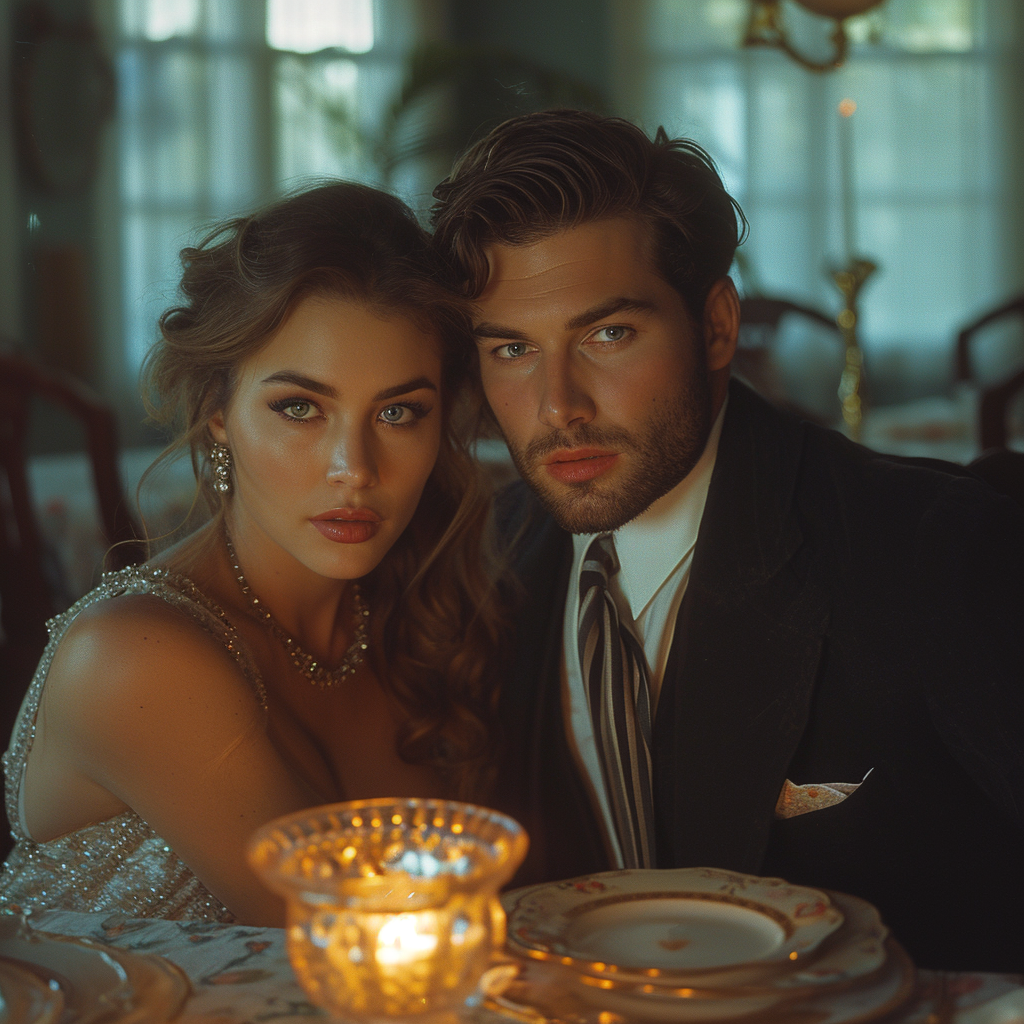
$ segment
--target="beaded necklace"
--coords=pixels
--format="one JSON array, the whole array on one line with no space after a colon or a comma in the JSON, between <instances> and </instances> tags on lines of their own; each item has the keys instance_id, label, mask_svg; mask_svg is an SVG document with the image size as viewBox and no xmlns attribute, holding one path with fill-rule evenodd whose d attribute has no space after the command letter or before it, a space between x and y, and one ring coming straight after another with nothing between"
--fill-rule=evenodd
<instances>
[{"instance_id":1,"label":"beaded necklace","mask_svg":"<svg viewBox=\"0 0 1024 1024\"><path fill-rule=\"evenodd\" d=\"M249 612L282 643L293 664L304 677L322 689L329 688L354 672L363 659L368 646L367 638L369 610L364 601L358 583L352 582L355 629L354 637L337 667L329 668L319 663L316 657L305 650L278 622L252 591L238 563L238 558L230 538L225 531L225 540L230 561L242 594L249 600Z\"/></svg>"}]
</instances>

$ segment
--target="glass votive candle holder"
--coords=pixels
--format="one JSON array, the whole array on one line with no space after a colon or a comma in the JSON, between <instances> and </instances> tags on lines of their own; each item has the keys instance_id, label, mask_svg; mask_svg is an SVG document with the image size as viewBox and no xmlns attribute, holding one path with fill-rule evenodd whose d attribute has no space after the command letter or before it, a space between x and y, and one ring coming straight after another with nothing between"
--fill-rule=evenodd
<instances>
[{"instance_id":1,"label":"glass votive candle holder","mask_svg":"<svg viewBox=\"0 0 1024 1024\"><path fill-rule=\"evenodd\" d=\"M505 917L496 895L524 858L528 842L524 829L509 817L476 805L433 799L384 799L354 801L317 807L276 819L255 832L247 853L254 869L287 903L287 948L297 978L312 1001L336 1016L369 1021L409 1017L424 1021L450 1013L472 994L495 949L505 942Z\"/></svg>"}]
</instances>

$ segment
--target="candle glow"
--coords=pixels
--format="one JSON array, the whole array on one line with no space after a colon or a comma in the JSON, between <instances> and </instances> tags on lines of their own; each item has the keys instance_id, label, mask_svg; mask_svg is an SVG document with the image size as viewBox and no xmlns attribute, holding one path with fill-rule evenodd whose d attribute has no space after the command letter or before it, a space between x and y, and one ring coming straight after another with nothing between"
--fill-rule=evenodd
<instances>
[{"instance_id":1,"label":"candle glow","mask_svg":"<svg viewBox=\"0 0 1024 1024\"><path fill-rule=\"evenodd\" d=\"M847 263L852 262L856 255L857 246L855 200L854 165L852 130L852 117L857 108L856 102L850 98L843 98L837 107L840 118L838 127L839 155L838 163L840 184L843 239L843 248Z\"/></svg>"},{"instance_id":2,"label":"candle glow","mask_svg":"<svg viewBox=\"0 0 1024 1024\"><path fill-rule=\"evenodd\" d=\"M352 1020L417 1019L457 1008L473 992L495 949L504 943L505 919L496 893L524 856L527 840L520 826L494 811L456 802L411 799L395 801L359 801L310 809L269 824L256 834L250 847L250 862L288 901L287 949L297 977L312 1001L336 1016Z\"/></svg>"}]
</instances>

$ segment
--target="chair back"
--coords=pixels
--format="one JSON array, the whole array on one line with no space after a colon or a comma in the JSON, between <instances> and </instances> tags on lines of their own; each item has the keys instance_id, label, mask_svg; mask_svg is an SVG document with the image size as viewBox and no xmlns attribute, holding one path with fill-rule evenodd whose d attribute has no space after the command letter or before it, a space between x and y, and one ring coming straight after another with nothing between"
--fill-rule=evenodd
<instances>
[{"instance_id":1,"label":"chair back","mask_svg":"<svg viewBox=\"0 0 1024 1024\"><path fill-rule=\"evenodd\" d=\"M843 336L834 318L816 309L785 298L757 295L740 299L740 341L733 363L733 370L771 402L806 419L823 423L831 422L823 410L813 411L822 401L811 402L804 396L796 394L794 388L786 382L772 351L777 349L783 322L788 319L802 321L835 342L837 354L843 352ZM840 366L834 383L830 379L827 391L834 395ZM840 415L837 399L832 420Z\"/></svg>"},{"instance_id":2,"label":"chair back","mask_svg":"<svg viewBox=\"0 0 1024 1024\"><path fill-rule=\"evenodd\" d=\"M955 358L956 362L955 372L957 381L969 382L975 380L975 369L971 356L971 349L982 330L997 321L1017 317L1024 319L1024 294L1011 298L1006 302L984 314L961 329L957 337Z\"/></svg>"},{"instance_id":3,"label":"chair back","mask_svg":"<svg viewBox=\"0 0 1024 1024\"><path fill-rule=\"evenodd\" d=\"M986 384L981 390L979 408L979 440L982 451L1006 446L1009 432L1008 423L1010 405L1014 398L1024 390L1024 365L1019 365L1008 373L1004 370L1001 379ZM956 343L956 379L961 382L976 382L978 377L978 368L972 352L984 330L1001 321L1020 320L1020 327L1024 329L1024 293L1012 298L974 320L959 331Z\"/></svg>"},{"instance_id":4,"label":"chair back","mask_svg":"<svg viewBox=\"0 0 1024 1024\"><path fill-rule=\"evenodd\" d=\"M107 568L120 568L142 560L143 549L123 491L117 457L116 421L112 412L81 382L40 366L20 356L0 353L0 616L6 647L16 647L29 662L41 652L47 638L45 623L57 610L48 576L42 529L30 491L27 445L32 406L40 400L64 410L83 426L102 532L109 549Z\"/></svg>"},{"instance_id":5,"label":"chair back","mask_svg":"<svg viewBox=\"0 0 1024 1024\"><path fill-rule=\"evenodd\" d=\"M1017 395L1024 392L1024 365L1008 377L982 390L979 405L979 440L982 451L1007 447L1009 432L1008 422L1011 403Z\"/></svg>"}]
</instances>

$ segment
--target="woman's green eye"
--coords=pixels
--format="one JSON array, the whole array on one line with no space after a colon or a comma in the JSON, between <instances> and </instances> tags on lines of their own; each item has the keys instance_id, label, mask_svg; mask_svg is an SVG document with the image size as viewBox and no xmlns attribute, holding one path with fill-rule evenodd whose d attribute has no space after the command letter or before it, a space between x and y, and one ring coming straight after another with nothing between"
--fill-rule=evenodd
<instances>
[{"instance_id":1,"label":"woman's green eye","mask_svg":"<svg viewBox=\"0 0 1024 1024\"><path fill-rule=\"evenodd\" d=\"M311 403L301 401L292 403L286 407L286 412L295 419L303 419L307 417L312 407Z\"/></svg>"},{"instance_id":2,"label":"woman's green eye","mask_svg":"<svg viewBox=\"0 0 1024 1024\"><path fill-rule=\"evenodd\" d=\"M387 407L381 411L381 418L390 423L397 423L401 422L408 411L405 406L397 405Z\"/></svg>"}]
</instances>

